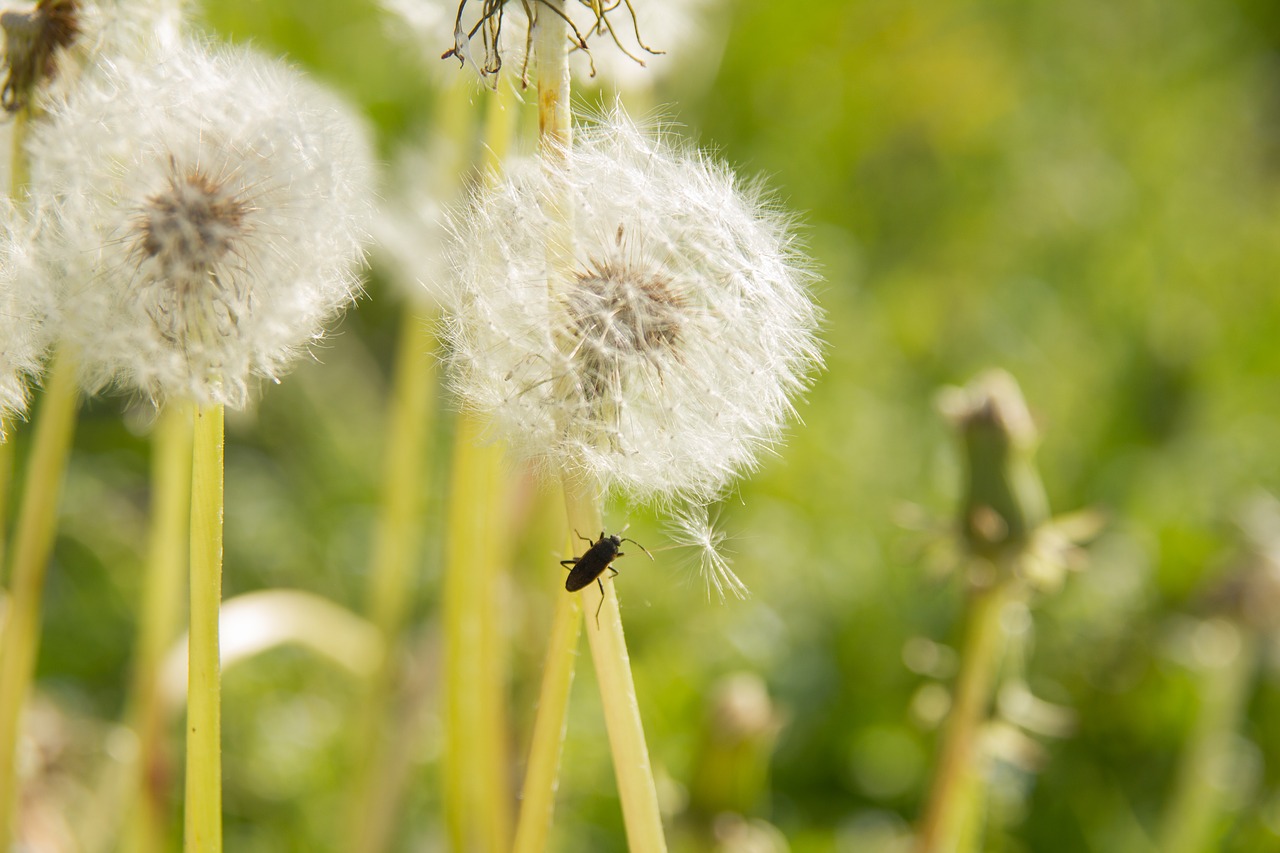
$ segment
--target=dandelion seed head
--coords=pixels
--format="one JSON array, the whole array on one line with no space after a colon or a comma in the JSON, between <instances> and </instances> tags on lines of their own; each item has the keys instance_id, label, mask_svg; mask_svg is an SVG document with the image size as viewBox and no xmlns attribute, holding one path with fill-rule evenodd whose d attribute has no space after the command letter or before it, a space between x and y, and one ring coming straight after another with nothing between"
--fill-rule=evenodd
<instances>
[{"instance_id":1,"label":"dandelion seed head","mask_svg":"<svg viewBox=\"0 0 1280 853\"><path fill-rule=\"evenodd\" d=\"M4 36L4 82L0 94L0 105L11 114L27 106L42 89L55 96L66 95L81 73L90 70L96 62L123 57L137 59L155 47L172 43L186 18L181 0L38 0L28 3L0 0L0 28Z\"/></svg>"},{"instance_id":2,"label":"dandelion seed head","mask_svg":"<svg viewBox=\"0 0 1280 853\"><path fill-rule=\"evenodd\" d=\"M450 334L455 389L467 405L490 416L496 430L517 452L554 470L586 475L609 490L642 500L675 496L709 498L758 462L760 453L773 447L819 359L815 330L819 315L810 295L811 273L795 246L789 221L770 206L757 188L741 184L724 167L641 129L617 111L578 134L567 169L558 169L533 160L513 163L500 183L480 190L453 218L452 266L454 273ZM573 268L549 270L548 249L564 227L551 199L568 203L573 225Z\"/></svg>"},{"instance_id":3,"label":"dandelion seed head","mask_svg":"<svg viewBox=\"0 0 1280 853\"><path fill-rule=\"evenodd\" d=\"M51 309L48 286L41 279L30 248L30 234L26 222L8 200L0 202L0 439L10 420L22 416L26 409L29 383L39 374L48 343L48 326L45 320Z\"/></svg>"},{"instance_id":4,"label":"dandelion seed head","mask_svg":"<svg viewBox=\"0 0 1280 853\"><path fill-rule=\"evenodd\" d=\"M713 594L722 601L730 594L744 600L749 594L747 587L732 570L724 545L727 535L710 516L708 508L705 504L688 504L675 508L664 531L674 547L692 549L697 556L699 574L703 579L709 599Z\"/></svg>"},{"instance_id":5,"label":"dandelion seed head","mask_svg":"<svg viewBox=\"0 0 1280 853\"><path fill-rule=\"evenodd\" d=\"M89 391L114 383L157 399L176 397L207 404L245 405L252 375L276 379L354 296L370 208L370 153L360 122L332 97L281 64L244 50L214 50L184 42L157 63L116 62L87 79L43 121L31 140L33 198L41 199L38 247L42 262L62 280L57 296L60 331L80 349Z\"/></svg>"}]
</instances>

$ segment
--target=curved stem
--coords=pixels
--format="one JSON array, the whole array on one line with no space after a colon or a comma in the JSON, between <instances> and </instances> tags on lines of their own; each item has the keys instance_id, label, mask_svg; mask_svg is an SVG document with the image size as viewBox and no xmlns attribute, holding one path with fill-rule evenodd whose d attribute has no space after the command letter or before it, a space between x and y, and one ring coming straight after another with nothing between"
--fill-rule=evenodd
<instances>
[{"instance_id":1,"label":"curved stem","mask_svg":"<svg viewBox=\"0 0 1280 853\"><path fill-rule=\"evenodd\" d=\"M31 685L39 644L39 625L44 582L56 531L57 511L71 444L79 398L74 354L64 348L54 357L38 415L9 562L10 596L0 637L0 847L7 848L13 831L13 814L17 799L17 776L15 762L22 710Z\"/></svg>"}]
</instances>

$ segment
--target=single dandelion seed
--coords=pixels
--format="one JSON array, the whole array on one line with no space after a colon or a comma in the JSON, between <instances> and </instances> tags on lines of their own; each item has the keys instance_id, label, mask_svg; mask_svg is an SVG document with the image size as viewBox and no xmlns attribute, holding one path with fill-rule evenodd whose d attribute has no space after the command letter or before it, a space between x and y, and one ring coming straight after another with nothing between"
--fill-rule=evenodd
<instances>
[{"instance_id":1,"label":"single dandelion seed","mask_svg":"<svg viewBox=\"0 0 1280 853\"><path fill-rule=\"evenodd\" d=\"M211 50L186 42L152 64L115 63L87 80L40 125L31 142L33 197L40 199L40 258L60 274L59 329L83 354L85 385L91 392L114 382L158 400L175 397L206 404L244 405L253 374L276 380L300 350L321 337L326 324L354 298L369 210L370 153L359 120L331 97L283 65L243 50Z\"/></svg>"},{"instance_id":2,"label":"single dandelion seed","mask_svg":"<svg viewBox=\"0 0 1280 853\"><path fill-rule=\"evenodd\" d=\"M708 501L775 444L799 394L820 362L816 334L818 311L809 293L812 275L795 245L788 218L771 207L757 187L740 183L723 166L638 127L618 110L579 132L567 167L529 160L512 163L502 181L482 189L454 216L451 256L454 273L450 334L453 386L469 407L491 417L495 430L519 453L559 472L584 475L608 489L642 499L679 496ZM547 247L561 231L563 220L541 203L548 198L564 198L572 205L574 268L549 269Z\"/></svg>"},{"instance_id":3,"label":"single dandelion seed","mask_svg":"<svg viewBox=\"0 0 1280 853\"><path fill-rule=\"evenodd\" d=\"M746 598L749 593L746 586L733 571L724 545L727 535L710 515L707 505L694 503L678 507L673 511L664 530L673 547L690 549L697 557L699 572L704 581L709 598L713 592L723 601L727 593L741 599Z\"/></svg>"}]
</instances>

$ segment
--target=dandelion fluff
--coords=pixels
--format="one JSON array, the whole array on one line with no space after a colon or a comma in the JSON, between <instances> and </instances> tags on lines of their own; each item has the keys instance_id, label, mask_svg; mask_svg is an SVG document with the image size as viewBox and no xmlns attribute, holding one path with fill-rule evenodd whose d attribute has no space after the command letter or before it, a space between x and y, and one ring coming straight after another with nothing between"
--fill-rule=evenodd
<instances>
[{"instance_id":1,"label":"dandelion fluff","mask_svg":"<svg viewBox=\"0 0 1280 853\"><path fill-rule=\"evenodd\" d=\"M740 184L724 167L639 128L618 111L578 134L569 166L561 168L530 160L514 163L501 183L478 191L454 221L453 261L456 291L450 329L455 389L468 406L491 417L498 432L519 452L556 470L589 476L607 489L637 498L713 496L772 447L819 358L815 332L818 316L810 294L811 273L795 248L787 219L764 202L758 189ZM549 270L547 247L564 226L550 198L570 201L574 243L574 268Z\"/></svg>"},{"instance_id":2,"label":"dandelion fluff","mask_svg":"<svg viewBox=\"0 0 1280 853\"><path fill-rule=\"evenodd\" d=\"M665 529L672 547L689 549L696 554L700 574L705 584L709 598L713 593L722 601L730 594L741 599L748 597L748 589L732 570L724 545L727 536L709 516L706 504L693 503L675 508Z\"/></svg>"},{"instance_id":3,"label":"dandelion fluff","mask_svg":"<svg viewBox=\"0 0 1280 853\"><path fill-rule=\"evenodd\" d=\"M0 204L0 436L11 419L24 413L28 397L28 382L39 374L44 353L47 347L47 326L44 320L51 308L46 283L40 280L31 254L26 226L12 205L3 200Z\"/></svg>"},{"instance_id":4,"label":"dandelion fluff","mask_svg":"<svg viewBox=\"0 0 1280 853\"><path fill-rule=\"evenodd\" d=\"M300 350L321 336L325 325L354 297L369 207L370 154L360 123L341 104L285 66L242 49L211 50L185 42L153 64L114 63L88 79L40 125L31 142L33 197L41 199L38 249L63 282L58 294L59 330L80 350L89 391L114 383L158 399L179 397L206 404L244 405L252 374L276 379Z\"/></svg>"}]
</instances>

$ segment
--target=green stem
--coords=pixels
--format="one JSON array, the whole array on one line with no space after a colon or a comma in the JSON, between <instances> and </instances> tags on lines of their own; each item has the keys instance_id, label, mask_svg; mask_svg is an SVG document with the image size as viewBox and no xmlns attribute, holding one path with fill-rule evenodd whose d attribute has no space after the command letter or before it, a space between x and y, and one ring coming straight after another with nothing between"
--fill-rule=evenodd
<instances>
[{"instance_id":1,"label":"green stem","mask_svg":"<svg viewBox=\"0 0 1280 853\"><path fill-rule=\"evenodd\" d=\"M1200 687L1200 709L1194 728L1184 747L1173 792L1165 808L1158 849L1166 853L1196 853L1217 848L1213 835L1214 823L1222 804L1221 779L1226 778L1232 753L1232 745L1257 667L1259 652L1258 640L1249 629L1224 621L1218 627L1231 633L1223 639L1235 645L1223 658L1206 667Z\"/></svg>"},{"instance_id":2,"label":"green stem","mask_svg":"<svg viewBox=\"0 0 1280 853\"><path fill-rule=\"evenodd\" d=\"M383 463L383 492L369 583L369 611L382 640L384 654L368 685L355 729L357 792L351 799L346 850L373 853L387 848L401 797L401 777L387 772L401 746L388 739L388 713L397 689L400 641L410 604L416 558L421 537L421 524L427 472L425 462L436 384L433 321L412 310L404 311Z\"/></svg>"},{"instance_id":3,"label":"green stem","mask_svg":"<svg viewBox=\"0 0 1280 853\"><path fill-rule=\"evenodd\" d=\"M55 357L49 373L35 430L9 562L10 596L0 637L0 822L0 848L7 848L13 832L13 814L17 801L17 778L15 760L22 712L32 679L39 646L39 627L43 587L56 530L57 511L71 444L79 398L76 357L64 347Z\"/></svg>"},{"instance_id":4,"label":"green stem","mask_svg":"<svg viewBox=\"0 0 1280 853\"><path fill-rule=\"evenodd\" d=\"M599 619L587 618L587 634L597 677L630 851L653 853L667 850L659 805L622 626L615 583L605 583L603 603L597 597L598 585L590 584L581 593L584 609L591 613L599 607Z\"/></svg>"},{"instance_id":5,"label":"green stem","mask_svg":"<svg viewBox=\"0 0 1280 853\"><path fill-rule=\"evenodd\" d=\"M960 650L960 667L953 693L951 709L944 727L939 755L927 804L916 838L915 853L964 853L974 848L978 807L981 795L982 759L979 742L983 726L987 719L1006 638L1000 619L1014 587L1011 580L998 580L991 585L971 590L967 608L965 631Z\"/></svg>"},{"instance_id":6,"label":"green stem","mask_svg":"<svg viewBox=\"0 0 1280 853\"><path fill-rule=\"evenodd\" d=\"M561 593L557 596L524 779L514 847L515 853L539 853L547 848L549 831L553 820L559 768L565 738L569 699L574 676L581 625L580 597ZM568 490L565 494L569 528L596 530L601 522L598 502ZM571 558L581 546L571 532L564 552ZM563 584L563 571L557 565L555 573L558 587Z\"/></svg>"},{"instance_id":7,"label":"green stem","mask_svg":"<svg viewBox=\"0 0 1280 853\"><path fill-rule=\"evenodd\" d=\"M444 771L447 821L455 850L506 851L511 841L511 806L508 798L505 696L506 662L499 629L501 613L499 581L506 532L501 527L504 506L502 482L502 448L483 439L481 424L466 414L458 417L448 505L443 599L445 728Z\"/></svg>"},{"instance_id":8,"label":"green stem","mask_svg":"<svg viewBox=\"0 0 1280 853\"><path fill-rule=\"evenodd\" d=\"M166 652L180 632L189 536L192 459L192 415L190 405L170 404L161 409L152 437L151 526L131 690L126 717L137 738L138 747L132 780L133 796L131 815L121 849L130 853L160 853L167 848L165 770L168 764L164 751L166 725L165 708L159 688L160 668Z\"/></svg>"},{"instance_id":9,"label":"green stem","mask_svg":"<svg viewBox=\"0 0 1280 853\"><path fill-rule=\"evenodd\" d=\"M219 609L220 611L223 535L224 407L217 405L195 409L192 467L190 562L190 612L187 725L185 853L218 853L222 850L220 712Z\"/></svg>"}]
</instances>

